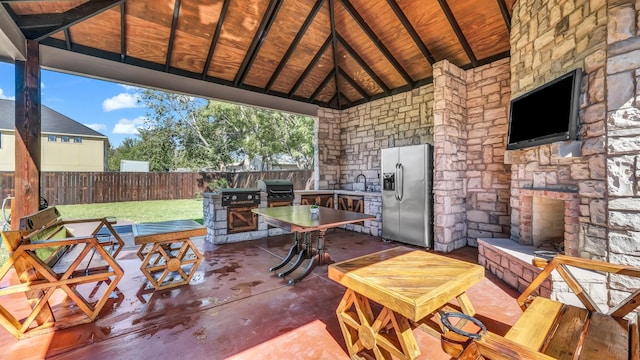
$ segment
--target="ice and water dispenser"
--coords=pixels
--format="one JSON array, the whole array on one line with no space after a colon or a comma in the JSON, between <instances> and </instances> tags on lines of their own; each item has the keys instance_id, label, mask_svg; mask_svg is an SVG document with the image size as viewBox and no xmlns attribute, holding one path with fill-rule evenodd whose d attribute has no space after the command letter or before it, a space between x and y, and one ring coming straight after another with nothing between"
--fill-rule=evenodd
<instances>
[{"instance_id":1,"label":"ice and water dispenser","mask_svg":"<svg viewBox=\"0 0 640 360\"><path fill-rule=\"evenodd\" d=\"M395 173L383 173L383 191L385 190L389 190L394 191L395 189Z\"/></svg>"}]
</instances>

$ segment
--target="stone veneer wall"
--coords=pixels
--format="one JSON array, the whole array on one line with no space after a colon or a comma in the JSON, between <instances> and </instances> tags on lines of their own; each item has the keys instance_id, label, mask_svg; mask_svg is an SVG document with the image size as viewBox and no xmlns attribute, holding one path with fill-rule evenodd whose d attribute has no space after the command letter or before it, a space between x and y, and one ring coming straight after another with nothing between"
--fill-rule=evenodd
<instances>
[{"instance_id":1,"label":"stone veneer wall","mask_svg":"<svg viewBox=\"0 0 640 360\"><path fill-rule=\"evenodd\" d=\"M577 192L579 199L579 233L576 254L586 258L607 258L607 216L605 156L605 105L605 82L607 11L606 1L566 0L520 0L514 5L511 34L511 85L512 97L516 97L581 66L584 71L581 92L579 117L580 123L581 157L562 157L558 143L508 152L505 161L511 164L511 238L519 242L522 238L520 222L526 220L521 213L523 204L520 197L522 190L557 190L563 192Z\"/></svg>"},{"instance_id":2,"label":"stone veneer wall","mask_svg":"<svg viewBox=\"0 0 640 360\"><path fill-rule=\"evenodd\" d=\"M480 236L506 237L508 233L509 212L508 203L510 174L509 167L503 164L503 155L506 144L507 108L509 100L509 59L503 59L475 69L465 71L446 61L434 65L434 84L429 85L341 111L323 109L319 110L319 149L320 189L351 189L356 175L364 172L368 184L380 191L380 148L426 143L434 143L435 161L434 187L435 205L435 250L448 252L469 244L476 245L475 239ZM341 139L340 148L336 147L337 135Z\"/></svg>"},{"instance_id":3,"label":"stone veneer wall","mask_svg":"<svg viewBox=\"0 0 640 360\"><path fill-rule=\"evenodd\" d=\"M606 124L607 142L606 146L607 164L607 192L609 197L607 217L608 223L608 249L610 262L628 264L640 267L640 107L640 1L615 1L609 0L608 5L607 52L606 61L599 70L606 73L605 78L607 88L606 97ZM617 275L611 275L610 280L611 296L614 302L625 297L630 292L640 287L639 281L632 282Z\"/></svg>"},{"instance_id":4,"label":"stone veneer wall","mask_svg":"<svg viewBox=\"0 0 640 360\"><path fill-rule=\"evenodd\" d=\"M335 184L336 188L352 189L355 178L360 172L367 177L367 185L377 191L381 190L380 170L381 166L381 149L385 148L429 143L433 144L433 85L427 85L420 88L381 99L365 104L347 109L342 112L342 122L340 126L341 167L339 173L339 181Z\"/></svg>"}]
</instances>

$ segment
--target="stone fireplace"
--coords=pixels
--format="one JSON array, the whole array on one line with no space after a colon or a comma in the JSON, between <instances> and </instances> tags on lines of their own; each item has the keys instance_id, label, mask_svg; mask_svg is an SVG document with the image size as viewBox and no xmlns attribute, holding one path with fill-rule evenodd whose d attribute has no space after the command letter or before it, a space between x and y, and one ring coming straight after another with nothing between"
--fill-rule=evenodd
<instances>
[{"instance_id":1,"label":"stone fireplace","mask_svg":"<svg viewBox=\"0 0 640 360\"><path fill-rule=\"evenodd\" d=\"M546 190L523 189L519 191L520 202L519 225L519 243L523 245L532 245L536 248L561 252L574 256L578 256L578 240L579 228L578 224L579 210L579 201L577 192Z\"/></svg>"}]
</instances>

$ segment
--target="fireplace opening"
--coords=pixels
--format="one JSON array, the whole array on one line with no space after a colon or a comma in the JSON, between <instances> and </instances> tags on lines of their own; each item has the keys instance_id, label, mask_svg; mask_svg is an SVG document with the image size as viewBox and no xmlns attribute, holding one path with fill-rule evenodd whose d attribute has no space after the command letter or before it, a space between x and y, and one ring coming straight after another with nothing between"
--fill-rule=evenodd
<instances>
[{"instance_id":1,"label":"fireplace opening","mask_svg":"<svg viewBox=\"0 0 640 360\"><path fill-rule=\"evenodd\" d=\"M564 251L565 217L565 201L561 200L544 197L536 197L532 198L532 241L534 246L541 249L562 252Z\"/></svg>"},{"instance_id":2,"label":"fireplace opening","mask_svg":"<svg viewBox=\"0 0 640 360\"><path fill-rule=\"evenodd\" d=\"M571 191L562 191L543 189L521 189L517 191L520 205L516 231L521 245L533 245L537 247L547 247L543 250L559 252L572 256L578 256L579 214L579 201L577 192Z\"/></svg>"}]
</instances>

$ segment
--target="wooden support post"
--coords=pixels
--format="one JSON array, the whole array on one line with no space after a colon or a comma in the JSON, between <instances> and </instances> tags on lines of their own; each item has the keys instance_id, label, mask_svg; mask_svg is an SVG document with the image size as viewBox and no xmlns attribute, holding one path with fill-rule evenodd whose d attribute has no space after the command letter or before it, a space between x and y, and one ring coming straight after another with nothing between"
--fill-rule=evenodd
<instances>
[{"instance_id":1,"label":"wooden support post","mask_svg":"<svg viewBox=\"0 0 640 360\"><path fill-rule=\"evenodd\" d=\"M40 190L41 142L41 98L40 85L41 81L39 59L39 42L27 40L27 52L26 61L16 61L15 68L16 99L15 104L15 198L12 204L12 219L11 228L17 231L20 218L29 214L37 212L39 208Z\"/></svg>"}]
</instances>

